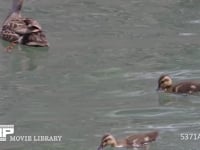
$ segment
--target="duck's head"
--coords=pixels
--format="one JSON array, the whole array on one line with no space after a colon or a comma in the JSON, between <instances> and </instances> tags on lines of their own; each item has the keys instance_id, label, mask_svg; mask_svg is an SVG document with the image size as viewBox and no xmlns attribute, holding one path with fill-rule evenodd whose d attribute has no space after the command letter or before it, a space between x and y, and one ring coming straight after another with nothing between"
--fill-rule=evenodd
<instances>
[{"instance_id":1,"label":"duck's head","mask_svg":"<svg viewBox=\"0 0 200 150\"><path fill-rule=\"evenodd\" d=\"M13 0L13 3L12 10L10 11L15 12L20 12L22 8L23 2L25 0Z\"/></svg>"},{"instance_id":2,"label":"duck's head","mask_svg":"<svg viewBox=\"0 0 200 150\"><path fill-rule=\"evenodd\" d=\"M166 90L172 86L172 80L170 76L166 75L161 75L159 79L158 80L158 85L157 90Z\"/></svg>"},{"instance_id":3,"label":"duck's head","mask_svg":"<svg viewBox=\"0 0 200 150\"><path fill-rule=\"evenodd\" d=\"M11 7L10 11L8 15L3 22L3 24L7 24L12 18L16 18L21 17L21 11L23 3L24 0L13 0L12 5L12 9Z\"/></svg>"},{"instance_id":4,"label":"duck's head","mask_svg":"<svg viewBox=\"0 0 200 150\"><path fill-rule=\"evenodd\" d=\"M102 137L101 142L97 150L103 150L103 148L110 145L111 147L115 147L117 143L115 138L113 138L115 137L110 134L106 134Z\"/></svg>"}]
</instances>

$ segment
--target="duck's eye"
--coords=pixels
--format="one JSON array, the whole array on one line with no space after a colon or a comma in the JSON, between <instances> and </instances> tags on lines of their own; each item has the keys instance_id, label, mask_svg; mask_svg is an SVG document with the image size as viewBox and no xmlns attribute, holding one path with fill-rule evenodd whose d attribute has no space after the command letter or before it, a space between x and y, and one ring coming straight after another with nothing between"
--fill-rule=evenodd
<instances>
[{"instance_id":1,"label":"duck's eye","mask_svg":"<svg viewBox=\"0 0 200 150\"><path fill-rule=\"evenodd\" d=\"M168 82L170 80L166 79L164 80L163 80L159 83L163 84L164 82Z\"/></svg>"},{"instance_id":2,"label":"duck's eye","mask_svg":"<svg viewBox=\"0 0 200 150\"><path fill-rule=\"evenodd\" d=\"M105 139L104 142L107 143L112 139Z\"/></svg>"},{"instance_id":3,"label":"duck's eye","mask_svg":"<svg viewBox=\"0 0 200 150\"><path fill-rule=\"evenodd\" d=\"M162 84L166 81L164 80L160 82Z\"/></svg>"}]
</instances>

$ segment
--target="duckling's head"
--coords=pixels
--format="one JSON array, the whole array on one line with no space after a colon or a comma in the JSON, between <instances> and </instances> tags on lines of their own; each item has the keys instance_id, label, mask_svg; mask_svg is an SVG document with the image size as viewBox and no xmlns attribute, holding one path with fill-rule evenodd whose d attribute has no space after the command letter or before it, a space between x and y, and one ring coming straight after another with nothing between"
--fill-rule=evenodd
<instances>
[{"instance_id":1,"label":"duckling's head","mask_svg":"<svg viewBox=\"0 0 200 150\"><path fill-rule=\"evenodd\" d=\"M110 145L111 147L115 147L117 143L116 144L116 139L114 138L115 137L110 134L106 134L102 137L101 142L97 150L103 150L103 148Z\"/></svg>"},{"instance_id":2,"label":"duckling's head","mask_svg":"<svg viewBox=\"0 0 200 150\"><path fill-rule=\"evenodd\" d=\"M158 86L157 90L166 90L172 86L172 80L170 76L166 75L161 75L159 79L158 80Z\"/></svg>"}]
</instances>

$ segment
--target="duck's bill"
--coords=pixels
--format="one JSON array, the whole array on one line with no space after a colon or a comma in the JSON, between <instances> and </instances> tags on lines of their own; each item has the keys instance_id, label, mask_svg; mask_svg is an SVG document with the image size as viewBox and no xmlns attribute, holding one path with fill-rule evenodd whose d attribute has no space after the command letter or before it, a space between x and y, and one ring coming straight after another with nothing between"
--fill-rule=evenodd
<instances>
[{"instance_id":1,"label":"duck's bill","mask_svg":"<svg viewBox=\"0 0 200 150\"><path fill-rule=\"evenodd\" d=\"M156 91L160 91L160 87L157 87Z\"/></svg>"},{"instance_id":2,"label":"duck's bill","mask_svg":"<svg viewBox=\"0 0 200 150\"><path fill-rule=\"evenodd\" d=\"M103 150L103 146L101 145L96 149L99 150Z\"/></svg>"}]
</instances>

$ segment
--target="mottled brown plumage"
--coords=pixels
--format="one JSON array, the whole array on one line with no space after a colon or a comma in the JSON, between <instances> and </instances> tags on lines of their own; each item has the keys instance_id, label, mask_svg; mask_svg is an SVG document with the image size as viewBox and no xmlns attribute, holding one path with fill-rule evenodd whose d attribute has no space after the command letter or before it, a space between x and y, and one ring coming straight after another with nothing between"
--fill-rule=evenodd
<instances>
[{"instance_id":1,"label":"mottled brown plumage","mask_svg":"<svg viewBox=\"0 0 200 150\"><path fill-rule=\"evenodd\" d=\"M134 148L142 148L142 147L146 149L148 148L147 145L148 144L151 142L155 141L158 136L158 132L156 131L152 131L154 132L150 132L141 134L137 134L131 135L125 138L120 140L116 139L113 135L109 134L106 134L102 137L100 145L97 150L103 150L103 148L107 146L116 147Z\"/></svg>"},{"instance_id":2,"label":"mottled brown plumage","mask_svg":"<svg viewBox=\"0 0 200 150\"><path fill-rule=\"evenodd\" d=\"M173 84L171 77L167 75L162 75L158 80L158 90L161 90L165 92L174 93L179 93L192 94L198 92L200 92L200 83L195 82L193 81L194 82L191 81L181 82L177 84Z\"/></svg>"},{"instance_id":3,"label":"mottled brown plumage","mask_svg":"<svg viewBox=\"0 0 200 150\"><path fill-rule=\"evenodd\" d=\"M22 17L21 13L21 9L23 4L23 0L13 0L13 5L11 10L8 16L5 20L2 27L0 34L1 38L12 43L22 44L30 46L38 46L45 47L49 45L45 35L40 24L35 20L30 18Z\"/></svg>"}]
</instances>

